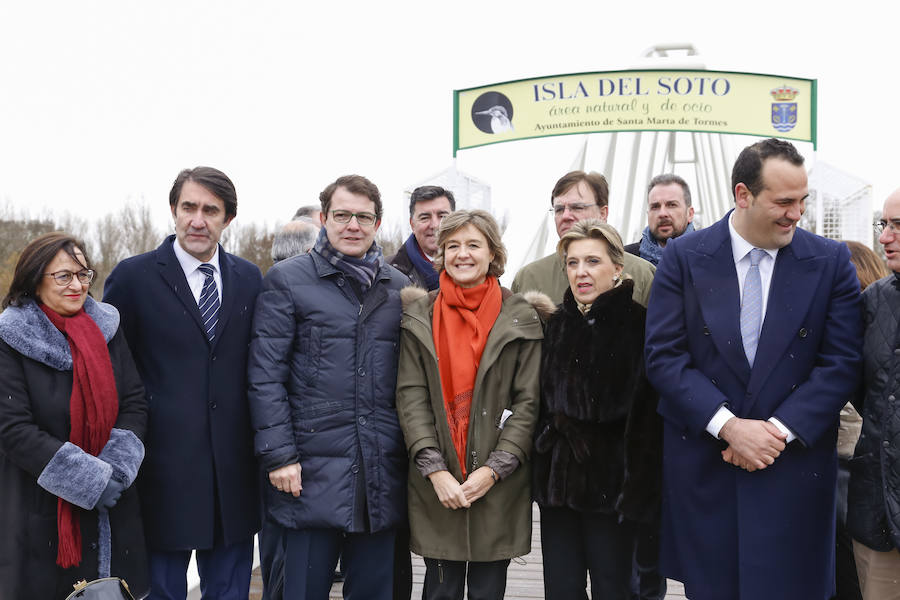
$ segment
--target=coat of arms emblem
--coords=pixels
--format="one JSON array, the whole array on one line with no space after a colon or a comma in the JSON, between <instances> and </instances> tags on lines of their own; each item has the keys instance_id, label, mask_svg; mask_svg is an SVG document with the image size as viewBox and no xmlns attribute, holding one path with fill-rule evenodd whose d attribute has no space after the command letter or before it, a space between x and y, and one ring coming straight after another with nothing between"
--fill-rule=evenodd
<instances>
[{"instance_id":1,"label":"coat of arms emblem","mask_svg":"<svg viewBox=\"0 0 900 600\"><path fill-rule=\"evenodd\" d=\"M776 101L772 103L771 116L771 121L774 128L780 132L786 132L792 130L795 126L797 122L797 103L793 101L800 91L787 85L773 89L770 93Z\"/></svg>"}]
</instances>

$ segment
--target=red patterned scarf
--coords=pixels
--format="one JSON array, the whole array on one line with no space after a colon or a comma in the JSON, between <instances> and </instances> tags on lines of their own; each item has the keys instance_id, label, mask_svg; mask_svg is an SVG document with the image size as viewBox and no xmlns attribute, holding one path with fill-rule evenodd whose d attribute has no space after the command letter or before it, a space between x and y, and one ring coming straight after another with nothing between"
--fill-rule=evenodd
<instances>
[{"instance_id":1,"label":"red patterned scarf","mask_svg":"<svg viewBox=\"0 0 900 600\"><path fill-rule=\"evenodd\" d=\"M64 317L42 304L41 308L50 320L67 338L71 351L73 363L73 381L70 402L70 417L71 429L68 441L95 456L99 454L108 440L118 414L118 396L107 344L102 332L91 317L81 310L71 317ZM59 497L57 511L58 543L57 565L66 568L78 565L81 560L81 538L79 521L73 505Z\"/></svg>"},{"instance_id":2,"label":"red patterned scarf","mask_svg":"<svg viewBox=\"0 0 900 600\"><path fill-rule=\"evenodd\" d=\"M467 474L465 458L473 390L477 371L488 336L501 309L502 295L497 277L488 276L483 284L470 288L463 288L454 283L445 271L440 274L440 291L435 302L433 316L433 332L445 409L452 439L464 480Z\"/></svg>"}]
</instances>

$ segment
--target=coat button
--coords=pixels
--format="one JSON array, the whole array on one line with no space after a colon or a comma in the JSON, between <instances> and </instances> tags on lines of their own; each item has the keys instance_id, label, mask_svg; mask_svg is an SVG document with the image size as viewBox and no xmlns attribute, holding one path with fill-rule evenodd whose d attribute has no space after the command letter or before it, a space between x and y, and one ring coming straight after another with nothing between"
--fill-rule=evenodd
<instances>
[{"instance_id":1,"label":"coat button","mask_svg":"<svg viewBox=\"0 0 900 600\"><path fill-rule=\"evenodd\" d=\"M361 425L365 425L367 421L367 418L364 416L359 416L358 419L359 424Z\"/></svg>"},{"instance_id":2,"label":"coat button","mask_svg":"<svg viewBox=\"0 0 900 600\"><path fill-rule=\"evenodd\" d=\"M888 398L889 401L893 402L895 400L895 396L893 395L889 395Z\"/></svg>"},{"instance_id":3,"label":"coat button","mask_svg":"<svg viewBox=\"0 0 900 600\"><path fill-rule=\"evenodd\" d=\"M217 404L215 401L211 401L210 403L209 401L209 408L214 410L215 409L217 408Z\"/></svg>"},{"instance_id":4,"label":"coat button","mask_svg":"<svg viewBox=\"0 0 900 600\"><path fill-rule=\"evenodd\" d=\"M799 337L802 338L806 338L808 335L808 330L805 328L801 328L798 333Z\"/></svg>"},{"instance_id":5,"label":"coat button","mask_svg":"<svg viewBox=\"0 0 900 600\"><path fill-rule=\"evenodd\" d=\"M344 283L344 279L342 277L337 279L337 284L339 287L343 287Z\"/></svg>"},{"instance_id":6,"label":"coat button","mask_svg":"<svg viewBox=\"0 0 900 600\"><path fill-rule=\"evenodd\" d=\"M895 349L893 353L896 356L900 356L900 348L896 349Z\"/></svg>"},{"instance_id":7,"label":"coat button","mask_svg":"<svg viewBox=\"0 0 900 600\"><path fill-rule=\"evenodd\" d=\"M212 361L216 361L217 358L216 355L213 355L212 357Z\"/></svg>"},{"instance_id":8,"label":"coat button","mask_svg":"<svg viewBox=\"0 0 900 600\"><path fill-rule=\"evenodd\" d=\"M92 542L90 545L90 549L92 550L96 550L98 549L98 545L96 542Z\"/></svg>"},{"instance_id":9,"label":"coat button","mask_svg":"<svg viewBox=\"0 0 900 600\"><path fill-rule=\"evenodd\" d=\"M883 447L888 448L890 447L890 442L888 441L883 441Z\"/></svg>"},{"instance_id":10,"label":"coat button","mask_svg":"<svg viewBox=\"0 0 900 600\"><path fill-rule=\"evenodd\" d=\"M360 377L365 376L365 372L364 368L360 367L358 370L358 373Z\"/></svg>"},{"instance_id":11,"label":"coat button","mask_svg":"<svg viewBox=\"0 0 900 600\"><path fill-rule=\"evenodd\" d=\"M355 464L351 466L351 472L355 474L359 472L359 466Z\"/></svg>"},{"instance_id":12,"label":"coat button","mask_svg":"<svg viewBox=\"0 0 900 600\"><path fill-rule=\"evenodd\" d=\"M703 335L707 336L711 335L710 331L708 327L709 326L704 325L703 330Z\"/></svg>"},{"instance_id":13,"label":"coat button","mask_svg":"<svg viewBox=\"0 0 900 600\"><path fill-rule=\"evenodd\" d=\"M518 323L518 319L516 318L515 318L511 321L515 324Z\"/></svg>"}]
</instances>

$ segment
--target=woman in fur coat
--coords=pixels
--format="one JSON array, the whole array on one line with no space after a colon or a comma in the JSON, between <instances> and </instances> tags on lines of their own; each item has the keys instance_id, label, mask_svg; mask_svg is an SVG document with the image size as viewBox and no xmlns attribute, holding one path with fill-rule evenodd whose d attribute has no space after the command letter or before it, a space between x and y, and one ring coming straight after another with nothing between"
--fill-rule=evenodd
<instances>
[{"instance_id":1,"label":"woman in fur coat","mask_svg":"<svg viewBox=\"0 0 900 600\"><path fill-rule=\"evenodd\" d=\"M38 237L21 252L0 319L0 599L64 600L77 582L111 575L125 578L135 598L143 598L150 589L138 494L131 485L143 459L147 411L144 390L119 325L119 312L111 305L95 302L87 293L94 274L79 242L58 231Z\"/></svg>"},{"instance_id":2,"label":"woman in fur coat","mask_svg":"<svg viewBox=\"0 0 900 600\"><path fill-rule=\"evenodd\" d=\"M656 413L657 395L645 379L643 355L645 309L632 300L632 281L622 274L624 249L620 237L613 227L590 219L577 224L561 238L556 251L562 256L570 285L562 304L547 322L541 364L541 410L535 438L534 481L535 498L540 506L545 595L549 599L586 598L586 573L590 573L592 598L628 599L637 522L651 521L658 507L661 477L661 421Z\"/></svg>"}]
</instances>

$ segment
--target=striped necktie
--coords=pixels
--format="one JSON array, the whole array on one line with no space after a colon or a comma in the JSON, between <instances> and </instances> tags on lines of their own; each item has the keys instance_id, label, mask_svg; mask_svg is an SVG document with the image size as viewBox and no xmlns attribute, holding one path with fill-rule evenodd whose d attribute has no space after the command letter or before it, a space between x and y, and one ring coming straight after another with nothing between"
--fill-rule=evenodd
<instances>
[{"instance_id":1,"label":"striped necktie","mask_svg":"<svg viewBox=\"0 0 900 600\"><path fill-rule=\"evenodd\" d=\"M220 304L218 291L214 276L214 267L207 263L203 263L197 268L205 275L205 279L198 304L201 315L208 338L211 342L214 339L216 326L218 321L218 315Z\"/></svg>"},{"instance_id":2,"label":"striped necktie","mask_svg":"<svg viewBox=\"0 0 900 600\"><path fill-rule=\"evenodd\" d=\"M751 264L744 281L740 318L741 332L745 351L749 364L753 366L760 334L762 311L762 288L759 264L765 253L763 249L753 248L750 253Z\"/></svg>"}]
</instances>

